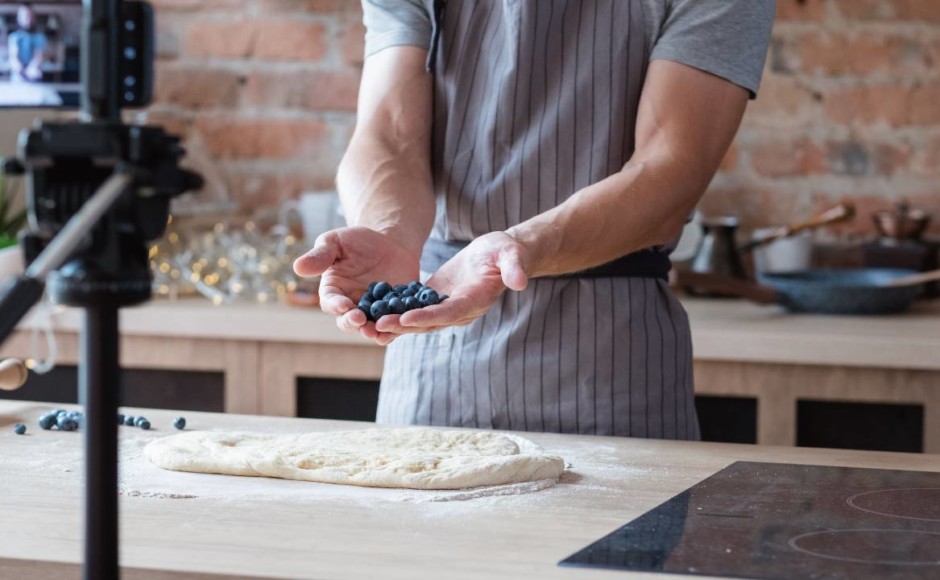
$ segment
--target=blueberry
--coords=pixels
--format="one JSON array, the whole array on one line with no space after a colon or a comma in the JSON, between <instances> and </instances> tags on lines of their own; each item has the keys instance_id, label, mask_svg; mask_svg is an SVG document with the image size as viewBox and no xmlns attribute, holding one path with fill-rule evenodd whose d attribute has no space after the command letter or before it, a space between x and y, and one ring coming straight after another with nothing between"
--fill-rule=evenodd
<instances>
[{"instance_id":1,"label":"blueberry","mask_svg":"<svg viewBox=\"0 0 940 580\"><path fill-rule=\"evenodd\" d=\"M441 295L439 298L438 303L441 303L450 297L447 295Z\"/></svg>"},{"instance_id":2,"label":"blueberry","mask_svg":"<svg viewBox=\"0 0 940 580\"><path fill-rule=\"evenodd\" d=\"M77 430L78 426L77 422L73 419L64 414L60 414L57 420L56 425L59 430L66 431L72 431Z\"/></svg>"},{"instance_id":3,"label":"blueberry","mask_svg":"<svg viewBox=\"0 0 940 580\"><path fill-rule=\"evenodd\" d=\"M421 282L417 280L412 280L407 286L407 287L416 291L420 290L423 286Z\"/></svg>"},{"instance_id":4,"label":"blueberry","mask_svg":"<svg viewBox=\"0 0 940 580\"><path fill-rule=\"evenodd\" d=\"M183 417L178 417L174 419L173 425L176 429L181 430L185 429L186 423L186 419Z\"/></svg>"},{"instance_id":5,"label":"blueberry","mask_svg":"<svg viewBox=\"0 0 940 580\"><path fill-rule=\"evenodd\" d=\"M408 286L403 284L399 284L399 285L394 286L393 291L399 294L400 295L406 290Z\"/></svg>"},{"instance_id":6,"label":"blueberry","mask_svg":"<svg viewBox=\"0 0 940 580\"><path fill-rule=\"evenodd\" d=\"M125 420L125 416L122 414L118 413L117 416L118 425L123 425Z\"/></svg>"},{"instance_id":7,"label":"blueberry","mask_svg":"<svg viewBox=\"0 0 940 580\"><path fill-rule=\"evenodd\" d=\"M408 287L403 291L401 293L402 298L413 297L417 293L417 289L411 288L412 287Z\"/></svg>"},{"instance_id":8,"label":"blueberry","mask_svg":"<svg viewBox=\"0 0 940 580\"><path fill-rule=\"evenodd\" d=\"M139 427L142 423L147 421L147 419L143 416L139 416L135 418L134 425L135 426Z\"/></svg>"},{"instance_id":9,"label":"blueberry","mask_svg":"<svg viewBox=\"0 0 940 580\"><path fill-rule=\"evenodd\" d=\"M124 425L127 426L133 426L135 425L136 417L132 415L127 415L125 418Z\"/></svg>"},{"instance_id":10,"label":"blueberry","mask_svg":"<svg viewBox=\"0 0 940 580\"><path fill-rule=\"evenodd\" d=\"M52 428L56 423L57 419L56 414L51 413L47 413L40 417L38 423L41 429L48 430Z\"/></svg>"},{"instance_id":11,"label":"blueberry","mask_svg":"<svg viewBox=\"0 0 940 580\"><path fill-rule=\"evenodd\" d=\"M65 409L58 408L49 411L49 414L56 416L61 413L66 413Z\"/></svg>"},{"instance_id":12,"label":"blueberry","mask_svg":"<svg viewBox=\"0 0 940 580\"><path fill-rule=\"evenodd\" d=\"M371 308L374 302L365 300L361 300L358 305L358 309L363 312L366 316L367 320L371 320Z\"/></svg>"},{"instance_id":13,"label":"blueberry","mask_svg":"<svg viewBox=\"0 0 940 580\"><path fill-rule=\"evenodd\" d=\"M403 303L406 311L414 310L421 307L421 306L417 299L412 296L410 296L403 299Z\"/></svg>"},{"instance_id":14,"label":"blueberry","mask_svg":"<svg viewBox=\"0 0 940 580\"><path fill-rule=\"evenodd\" d=\"M424 306L429 306L434 305L439 303L440 299L436 291L430 288L425 288L418 294L417 298L420 303Z\"/></svg>"},{"instance_id":15,"label":"blueberry","mask_svg":"<svg viewBox=\"0 0 940 580\"><path fill-rule=\"evenodd\" d=\"M388 301L388 305L391 313L400 315L406 313L406 308L404 302L401 298L397 297L393 297Z\"/></svg>"},{"instance_id":16,"label":"blueberry","mask_svg":"<svg viewBox=\"0 0 940 580\"><path fill-rule=\"evenodd\" d=\"M366 301L371 302L375 300L372 296L371 291L365 291L360 297L360 302L362 301Z\"/></svg>"},{"instance_id":17,"label":"blueberry","mask_svg":"<svg viewBox=\"0 0 940 580\"><path fill-rule=\"evenodd\" d=\"M372 292L378 283L379 282L373 282L369 284L367 289L367 293L371 295Z\"/></svg>"},{"instance_id":18,"label":"blueberry","mask_svg":"<svg viewBox=\"0 0 940 580\"><path fill-rule=\"evenodd\" d=\"M383 300L379 300L372 304L370 312L374 320L377 320L382 317L390 313L389 303Z\"/></svg>"},{"instance_id":19,"label":"blueberry","mask_svg":"<svg viewBox=\"0 0 940 580\"><path fill-rule=\"evenodd\" d=\"M148 420L144 419L140 421L139 421L136 426L143 430L149 430L151 426L150 422Z\"/></svg>"},{"instance_id":20,"label":"blueberry","mask_svg":"<svg viewBox=\"0 0 940 580\"><path fill-rule=\"evenodd\" d=\"M26 430L26 425L25 425L21 423L16 423L18 424L15 424L13 429L15 434L20 435L21 435L25 434Z\"/></svg>"},{"instance_id":21,"label":"blueberry","mask_svg":"<svg viewBox=\"0 0 940 580\"><path fill-rule=\"evenodd\" d=\"M373 297L377 300L381 300L388 293L392 290L391 286L386 282L379 282L374 288L372 292Z\"/></svg>"}]
</instances>

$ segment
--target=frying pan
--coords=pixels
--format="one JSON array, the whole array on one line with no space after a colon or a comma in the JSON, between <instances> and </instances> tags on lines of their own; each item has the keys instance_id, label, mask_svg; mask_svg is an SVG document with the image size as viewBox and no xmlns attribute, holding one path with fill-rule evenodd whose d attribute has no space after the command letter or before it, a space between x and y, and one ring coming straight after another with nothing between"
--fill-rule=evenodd
<instances>
[{"instance_id":1,"label":"frying pan","mask_svg":"<svg viewBox=\"0 0 940 580\"><path fill-rule=\"evenodd\" d=\"M921 292L923 283L940 279L940 270L922 273L907 270L887 269L816 269L792 273L763 275L758 283L707 274L684 272L679 273L680 286L693 287L740 297L762 304L779 304L789 311L803 313L867 315L899 313L908 309Z\"/></svg>"}]
</instances>

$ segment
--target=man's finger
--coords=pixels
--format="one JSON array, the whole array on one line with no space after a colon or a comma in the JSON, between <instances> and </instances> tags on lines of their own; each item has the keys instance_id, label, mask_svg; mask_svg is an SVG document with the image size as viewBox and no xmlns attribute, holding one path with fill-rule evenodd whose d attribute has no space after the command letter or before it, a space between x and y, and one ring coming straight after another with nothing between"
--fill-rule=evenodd
<instances>
[{"instance_id":1,"label":"man's finger","mask_svg":"<svg viewBox=\"0 0 940 580\"><path fill-rule=\"evenodd\" d=\"M316 241L313 248L295 261L293 267L295 272L298 276L309 277L320 275L333 265L333 264L339 256L340 249L336 235L332 232L328 232L319 236Z\"/></svg>"},{"instance_id":2,"label":"man's finger","mask_svg":"<svg viewBox=\"0 0 940 580\"><path fill-rule=\"evenodd\" d=\"M364 313L357 309L353 309L338 317L337 319L337 326L342 330L349 332L356 332L361 327L366 324L367 320Z\"/></svg>"},{"instance_id":3,"label":"man's finger","mask_svg":"<svg viewBox=\"0 0 940 580\"><path fill-rule=\"evenodd\" d=\"M528 279L522 247L518 244L510 244L500 249L497 264L500 270L503 283L507 288L516 291L522 291L527 287Z\"/></svg>"},{"instance_id":4,"label":"man's finger","mask_svg":"<svg viewBox=\"0 0 940 580\"><path fill-rule=\"evenodd\" d=\"M473 305L466 299L452 297L446 301L437 305L407 312L400 317L400 325L407 327L425 328L439 326L450 326L463 319L471 318L470 313Z\"/></svg>"},{"instance_id":5,"label":"man's finger","mask_svg":"<svg viewBox=\"0 0 940 580\"><path fill-rule=\"evenodd\" d=\"M320 298L320 306L322 311L333 316L341 316L356 308L355 303L338 288L333 286L325 286L321 285L319 292Z\"/></svg>"}]
</instances>

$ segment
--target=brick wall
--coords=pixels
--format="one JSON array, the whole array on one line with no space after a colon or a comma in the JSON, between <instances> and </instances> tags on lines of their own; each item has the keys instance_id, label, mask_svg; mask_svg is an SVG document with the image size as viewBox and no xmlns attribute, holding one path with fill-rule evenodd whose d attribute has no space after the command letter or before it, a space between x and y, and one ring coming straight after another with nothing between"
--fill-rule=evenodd
<instances>
[{"instance_id":1,"label":"brick wall","mask_svg":"<svg viewBox=\"0 0 940 580\"><path fill-rule=\"evenodd\" d=\"M851 229L869 231L868 213L903 198L937 213L936 232L940 225L940 0L778 0L778 16L760 98L751 104L738 137L702 205L707 214L738 214L748 227L779 223L804 217L845 197L855 200L863 214ZM336 166L352 129L362 52L362 25L358 0L155 0L158 16L157 100L149 116L186 135L191 148L213 161L218 174L245 210L273 206L307 188L330 187Z\"/></svg>"}]
</instances>

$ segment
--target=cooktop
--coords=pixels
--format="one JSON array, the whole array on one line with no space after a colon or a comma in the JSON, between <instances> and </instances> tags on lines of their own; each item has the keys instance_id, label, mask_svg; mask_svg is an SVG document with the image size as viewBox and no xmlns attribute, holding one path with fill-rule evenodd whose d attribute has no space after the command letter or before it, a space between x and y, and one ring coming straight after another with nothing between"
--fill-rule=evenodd
<instances>
[{"instance_id":1,"label":"cooktop","mask_svg":"<svg viewBox=\"0 0 940 580\"><path fill-rule=\"evenodd\" d=\"M747 462L737 462L676 496L559 563L563 565L663 573L761 579L901 579L940 578L940 473Z\"/></svg>"}]
</instances>

